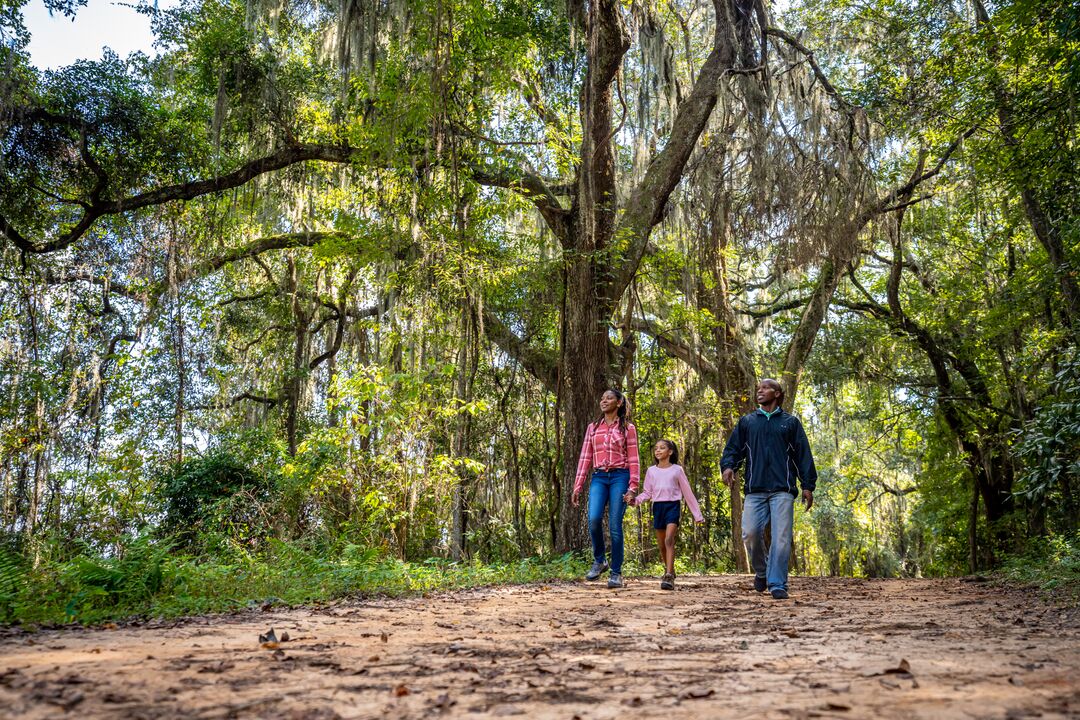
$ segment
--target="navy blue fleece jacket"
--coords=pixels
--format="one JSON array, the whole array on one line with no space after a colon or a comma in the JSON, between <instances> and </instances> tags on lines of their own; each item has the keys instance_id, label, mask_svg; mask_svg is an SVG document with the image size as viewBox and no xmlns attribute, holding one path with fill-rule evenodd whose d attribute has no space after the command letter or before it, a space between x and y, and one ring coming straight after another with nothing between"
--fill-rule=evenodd
<instances>
[{"instance_id":1,"label":"navy blue fleece jacket","mask_svg":"<svg viewBox=\"0 0 1080 720\"><path fill-rule=\"evenodd\" d=\"M787 491L797 496L800 488L812 491L816 488L817 474L806 434L798 418L778 407L770 416L760 409L740 418L727 443L721 461L721 468L737 470L745 463L743 493Z\"/></svg>"}]
</instances>

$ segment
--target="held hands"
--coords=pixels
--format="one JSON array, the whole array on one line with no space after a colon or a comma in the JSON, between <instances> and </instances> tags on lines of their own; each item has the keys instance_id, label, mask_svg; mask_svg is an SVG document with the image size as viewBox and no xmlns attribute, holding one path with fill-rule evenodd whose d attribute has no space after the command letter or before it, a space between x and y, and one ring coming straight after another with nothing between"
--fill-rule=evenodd
<instances>
[{"instance_id":1,"label":"held hands","mask_svg":"<svg viewBox=\"0 0 1080 720\"><path fill-rule=\"evenodd\" d=\"M628 491L623 495L623 499L625 503L632 505L636 504L634 501L634 495L632 491Z\"/></svg>"},{"instance_id":2,"label":"held hands","mask_svg":"<svg viewBox=\"0 0 1080 720\"><path fill-rule=\"evenodd\" d=\"M808 511L812 508L813 504L813 491L804 489L802 492L802 501L806 510Z\"/></svg>"}]
</instances>

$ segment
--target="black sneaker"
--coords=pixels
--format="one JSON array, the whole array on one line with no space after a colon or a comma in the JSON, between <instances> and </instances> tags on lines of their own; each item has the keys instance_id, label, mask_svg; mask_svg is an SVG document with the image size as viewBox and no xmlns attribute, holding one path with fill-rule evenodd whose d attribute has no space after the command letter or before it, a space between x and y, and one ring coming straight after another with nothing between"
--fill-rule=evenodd
<instances>
[{"instance_id":1,"label":"black sneaker","mask_svg":"<svg viewBox=\"0 0 1080 720\"><path fill-rule=\"evenodd\" d=\"M755 591L760 592L765 592L767 588L767 583L766 578L754 576L754 587Z\"/></svg>"},{"instance_id":2,"label":"black sneaker","mask_svg":"<svg viewBox=\"0 0 1080 720\"><path fill-rule=\"evenodd\" d=\"M665 574L662 578L660 584L660 589L670 591L674 590L674 574Z\"/></svg>"},{"instance_id":3,"label":"black sneaker","mask_svg":"<svg viewBox=\"0 0 1080 720\"><path fill-rule=\"evenodd\" d=\"M781 600L789 598L788 592L784 589L779 587L771 590L771 595L774 600Z\"/></svg>"},{"instance_id":4,"label":"black sneaker","mask_svg":"<svg viewBox=\"0 0 1080 720\"><path fill-rule=\"evenodd\" d=\"M608 588L621 588L625 586L622 579L622 575L619 573L612 572L609 577L607 584Z\"/></svg>"},{"instance_id":5,"label":"black sneaker","mask_svg":"<svg viewBox=\"0 0 1080 720\"><path fill-rule=\"evenodd\" d=\"M584 579L591 581L597 580L602 574L608 570L608 565L604 562L595 561L590 569L586 574Z\"/></svg>"}]
</instances>

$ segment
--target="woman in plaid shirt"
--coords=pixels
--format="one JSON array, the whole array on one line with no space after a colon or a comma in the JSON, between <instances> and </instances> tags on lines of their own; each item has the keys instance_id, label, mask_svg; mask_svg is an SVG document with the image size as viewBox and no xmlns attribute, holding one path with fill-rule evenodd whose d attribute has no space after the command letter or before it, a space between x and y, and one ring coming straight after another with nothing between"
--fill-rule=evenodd
<instances>
[{"instance_id":1,"label":"woman in plaid shirt","mask_svg":"<svg viewBox=\"0 0 1080 720\"><path fill-rule=\"evenodd\" d=\"M611 389L605 392L600 401L601 416L588 427L581 450L571 501L575 508L591 468L592 472L589 492L588 515L590 536L594 555L594 563L586 575L586 580L597 580L609 567L605 559L605 545L603 533L603 513L607 507L611 540L611 561L608 588L623 588L621 573L624 553L622 524L626 506L624 495L637 490L639 483L639 459L636 427L626 420L627 410L625 398L619 391Z\"/></svg>"}]
</instances>

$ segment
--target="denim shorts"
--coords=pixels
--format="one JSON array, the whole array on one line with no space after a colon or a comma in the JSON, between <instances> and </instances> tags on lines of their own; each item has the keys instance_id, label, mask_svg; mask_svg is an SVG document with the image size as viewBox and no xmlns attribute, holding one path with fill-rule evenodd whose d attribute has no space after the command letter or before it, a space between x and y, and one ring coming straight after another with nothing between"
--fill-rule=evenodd
<instances>
[{"instance_id":1,"label":"denim shorts","mask_svg":"<svg viewBox=\"0 0 1080 720\"><path fill-rule=\"evenodd\" d=\"M655 530L665 530L668 524L679 524L681 509L681 501L652 502L653 520L653 526Z\"/></svg>"}]
</instances>

